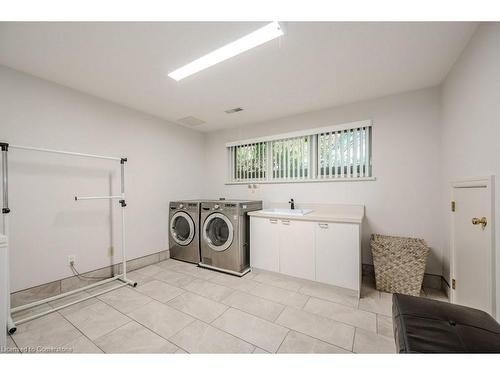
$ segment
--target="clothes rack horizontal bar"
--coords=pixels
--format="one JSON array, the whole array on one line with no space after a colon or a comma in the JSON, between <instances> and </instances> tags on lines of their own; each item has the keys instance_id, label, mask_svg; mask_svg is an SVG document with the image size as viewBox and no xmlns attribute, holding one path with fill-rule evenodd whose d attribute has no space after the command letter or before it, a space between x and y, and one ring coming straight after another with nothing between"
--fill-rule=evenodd
<instances>
[{"instance_id":1,"label":"clothes rack horizontal bar","mask_svg":"<svg viewBox=\"0 0 500 375\"><path fill-rule=\"evenodd\" d=\"M41 148L25 146L13 145L9 145L10 148L25 150L42 152L59 154L70 155L82 157L94 158L110 160L119 161L121 162L122 158L116 157L106 156L91 154L73 152L60 150L57 150Z\"/></svg>"},{"instance_id":2,"label":"clothes rack horizontal bar","mask_svg":"<svg viewBox=\"0 0 500 375\"><path fill-rule=\"evenodd\" d=\"M45 303L49 302L75 294L79 292L99 286L119 279L123 276L121 274L116 276L112 277L80 288L53 296L17 307L11 309L12 314L13 313L24 310L41 305Z\"/></svg>"},{"instance_id":3,"label":"clothes rack horizontal bar","mask_svg":"<svg viewBox=\"0 0 500 375\"><path fill-rule=\"evenodd\" d=\"M90 200L109 199L121 199L124 197L120 196L85 196L83 197L75 196L75 201L78 200Z\"/></svg>"},{"instance_id":4,"label":"clothes rack horizontal bar","mask_svg":"<svg viewBox=\"0 0 500 375\"><path fill-rule=\"evenodd\" d=\"M120 284L94 294L90 294L90 295L74 301L64 304L34 315L15 321L14 324L18 325L51 313L68 307L84 301L95 297L112 291L123 287L128 284Z\"/></svg>"}]
</instances>

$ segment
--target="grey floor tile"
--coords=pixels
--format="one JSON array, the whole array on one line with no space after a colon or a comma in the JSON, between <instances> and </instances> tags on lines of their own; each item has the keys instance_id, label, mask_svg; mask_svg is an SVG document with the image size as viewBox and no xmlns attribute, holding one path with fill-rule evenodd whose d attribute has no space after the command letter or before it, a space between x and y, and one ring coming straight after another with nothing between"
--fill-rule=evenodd
<instances>
[{"instance_id":1,"label":"grey floor tile","mask_svg":"<svg viewBox=\"0 0 500 375\"><path fill-rule=\"evenodd\" d=\"M177 287L183 287L191 282L194 278L189 275L166 269L163 269L153 277L156 279L162 281Z\"/></svg>"},{"instance_id":2,"label":"grey floor tile","mask_svg":"<svg viewBox=\"0 0 500 375\"><path fill-rule=\"evenodd\" d=\"M356 328L356 332L354 342L354 346L353 351L356 353L395 353L396 349L394 339L371 332L362 329Z\"/></svg>"},{"instance_id":3,"label":"grey floor tile","mask_svg":"<svg viewBox=\"0 0 500 375\"><path fill-rule=\"evenodd\" d=\"M154 278L152 276L146 275L137 271L127 272L127 278L133 281L137 282L138 285L136 286L140 286L150 281L154 280Z\"/></svg>"},{"instance_id":4,"label":"grey floor tile","mask_svg":"<svg viewBox=\"0 0 500 375\"><path fill-rule=\"evenodd\" d=\"M13 339L22 352L42 352L47 349L54 348L61 348L81 335L81 333L61 315L57 313L53 313L18 326L18 330L14 335Z\"/></svg>"},{"instance_id":5,"label":"grey floor tile","mask_svg":"<svg viewBox=\"0 0 500 375\"><path fill-rule=\"evenodd\" d=\"M181 330L195 320L193 318L173 308L156 301L152 301L143 307L132 312L128 315L141 324L147 327L164 338L167 339Z\"/></svg>"},{"instance_id":6,"label":"grey floor tile","mask_svg":"<svg viewBox=\"0 0 500 375\"><path fill-rule=\"evenodd\" d=\"M66 318L89 338L93 340L125 324L131 320L128 317L109 306L103 302L100 301L76 311L70 313L66 315Z\"/></svg>"},{"instance_id":7,"label":"grey floor tile","mask_svg":"<svg viewBox=\"0 0 500 375\"><path fill-rule=\"evenodd\" d=\"M68 353L91 354L103 353L103 351L90 340L86 336L81 335L81 336L77 338L64 346L69 349Z\"/></svg>"},{"instance_id":8,"label":"grey floor tile","mask_svg":"<svg viewBox=\"0 0 500 375\"><path fill-rule=\"evenodd\" d=\"M279 326L236 309L230 308L220 317L212 323L212 325L259 347L270 352L275 352L288 332L288 329Z\"/></svg>"},{"instance_id":9,"label":"grey floor tile","mask_svg":"<svg viewBox=\"0 0 500 375\"><path fill-rule=\"evenodd\" d=\"M140 283L136 289L125 287L71 306L18 326L18 331L9 342L9 346L40 347L57 347L76 353L99 353L105 347L107 352L226 353L268 352L293 353L335 353L353 350L362 353L395 352L392 325L392 294L376 291L374 283L364 278L359 302L354 292L340 288L265 271L254 270L241 278L197 267L191 264L170 259L129 273L128 277ZM15 314L15 320L56 307L122 283L116 281ZM442 291L425 288L425 297L442 300L446 298Z\"/></svg>"},{"instance_id":10,"label":"grey floor tile","mask_svg":"<svg viewBox=\"0 0 500 375\"><path fill-rule=\"evenodd\" d=\"M245 292L249 292L254 289L261 284L256 282L251 279L237 277L237 276L219 273L218 275L211 280L211 282L231 288Z\"/></svg>"},{"instance_id":11,"label":"grey floor tile","mask_svg":"<svg viewBox=\"0 0 500 375\"><path fill-rule=\"evenodd\" d=\"M210 323L218 317L229 308L225 305L201 296L188 292L187 292L171 300L166 304L172 307L207 323Z\"/></svg>"},{"instance_id":12,"label":"grey floor tile","mask_svg":"<svg viewBox=\"0 0 500 375\"><path fill-rule=\"evenodd\" d=\"M251 271L249 272L248 272L244 275L239 278L243 279L250 280L254 278L256 274L255 272Z\"/></svg>"},{"instance_id":13,"label":"grey floor tile","mask_svg":"<svg viewBox=\"0 0 500 375\"><path fill-rule=\"evenodd\" d=\"M327 343L314 338L295 331L290 331L281 345L277 353L351 353L351 352L336 346Z\"/></svg>"},{"instance_id":14,"label":"grey floor tile","mask_svg":"<svg viewBox=\"0 0 500 375\"><path fill-rule=\"evenodd\" d=\"M145 276L153 277L160 272L163 271L163 268L162 268L157 265L151 265L141 268L138 269L133 272L135 272L139 273Z\"/></svg>"},{"instance_id":15,"label":"grey floor tile","mask_svg":"<svg viewBox=\"0 0 500 375\"><path fill-rule=\"evenodd\" d=\"M177 272L186 274L191 276L197 278L205 280L209 280L217 276L217 272L204 268L198 266L198 265L171 259L160 263L159 266L165 269L168 269Z\"/></svg>"},{"instance_id":16,"label":"grey floor tile","mask_svg":"<svg viewBox=\"0 0 500 375\"><path fill-rule=\"evenodd\" d=\"M263 349L259 348L260 347L255 347L254 352L253 350L253 354L272 354L268 352Z\"/></svg>"},{"instance_id":17,"label":"grey floor tile","mask_svg":"<svg viewBox=\"0 0 500 375\"><path fill-rule=\"evenodd\" d=\"M121 312L127 314L137 309L142 307L153 300L149 297L136 291L131 287L126 286L105 294L100 295L97 298L109 305L110 305Z\"/></svg>"},{"instance_id":18,"label":"grey floor tile","mask_svg":"<svg viewBox=\"0 0 500 375\"><path fill-rule=\"evenodd\" d=\"M376 332L377 328L377 322L375 313L359 310L348 306L311 297L302 310L319 315L353 326Z\"/></svg>"},{"instance_id":19,"label":"grey floor tile","mask_svg":"<svg viewBox=\"0 0 500 375\"><path fill-rule=\"evenodd\" d=\"M252 353L254 346L234 336L200 321L195 321L178 333L169 339L173 342L173 343L190 353Z\"/></svg>"},{"instance_id":20,"label":"grey floor tile","mask_svg":"<svg viewBox=\"0 0 500 375\"><path fill-rule=\"evenodd\" d=\"M254 288L248 291L248 293L289 306L299 308L303 307L309 298L307 295L302 294L288 290L268 285L263 284L256 282Z\"/></svg>"},{"instance_id":21,"label":"grey floor tile","mask_svg":"<svg viewBox=\"0 0 500 375\"><path fill-rule=\"evenodd\" d=\"M384 315L388 316L392 316L392 300L387 298L383 298L379 296L375 296L363 297L359 300L359 309L362 310Z\"/></svg>"},{"instance_id":22,"label":"grey floor tile","mask_svg":"<svg viewBox=\"0 0 500 375\"><path fill-rule=\"evenodd\" d=\"M358 306L358 297L356 292L342 288L337 287L319 283L315 282L305 282L305 285L300 289L300 293L326 300L346 305L355 308Z\"/></svg>"},{"instance_id":23,"label":"grey floor tile","mask_svg":"<svg viewBox=\"0 0 500 375\"><path fill-rule=\"evenodd\" d=\"M170 342L134 321L132 321L105 335L100 337L95 341L98 346L107 353L174 353L178 348Z\"/></svg>"},{"instance_id":24,"label":"grey floor tile","mask_svg":"<svg viewBox=\"0 0 500 375\"><path fill-rule=\"evenodd\" d=\"M233 289L227 287L222 285L217 284L204 280L199 279L195 279L188 284L184 286L184 289L194 293L208 298L219 302L228 296L233 292Z\"/></svg>"},{"instance_id":25,"label":"grey floor tile","mask_svg":"<svg viewBox=\"0 0 500 375\"><path fill-rule=\"evenodd\" d=\"M235 291L221 302L225 304L246 312L258 317L271 321L275 321L284 308L284 305L259 297L239 291Z\"/></svg>"},{"instance_id":26,"label":"grey floor tile","mask_svg":"<svg viewBox=\"0 0 500 375\"><path fill-rule=\"evenodd\" d=\"M46 312L52 309L52 308L53 307L46 303L41 305L24 310L16 312L12 314L12 318L14 322L30 317L31 317L40 313ZM19 332L19 328L18 326L18 330Z\"/></svg>"},{"instance_id":27,"label":"grey floor tile","mask_svg":"<svg viewBox=\"0 0 500 375\"><path fill-rule=\"evenodd\" d=\"M89 297L90 295L88 292L84 291L53 301L49 303L52 307L60 307L69 303L74 302L82 298ZM60 314L64 316L78 310L83 308L99 301L95 298L91 298L86 300L79 302L65 308L58 310Z\"/></svg>"},{"instance_id":28,"label":"grey floor tile","mask_svg":"<svg viewBox=\"0 0 500 375\"><path fill-rule=\"evenodd\" d=\"M111 290L109 289L116 287L116 286L120 286L124 287L124 283L118 280L114 280L100 285L95 286L85 291L92 295L96 295L98 293L109 291Z\"/></svg>"},{"instance_id":29,"label":"grey floor tile","mask_svg":"<svg viewBox=\"0 0 500 375\"><path fill-rule=\"evenodd\" d=\"M301 280L293 277L272 272L264 271L260 270L256 270L252 279L257 282L297 292L302 286Z\"/></svg>"},{"instance_id":30,"label":"grey floor tile","mask_svg":"<svg viewBox=\"0 0 500 375\"><path fill-rule=\"evenodd\" d=\"M4 353L15 354L19 354L20 352L17 346L14 341L11 337L10 335L7 335L6 347L0 347L0 354Z\"/></svg>"},{"instance_id":31,"label":"grey floor tile","mask_svg":"<svg viewBox=\"0 0 500 375\"><path fill-rule=\"evenodd\" d=\"M390 338L394 337L392 318L382 315L377 315L377 333L381 335L386 336Z\"/></svg>"},{"instance_id":32,"label":"grey floor tile","mask_svg":"<svg viewBox=\"0 0 500 375\"><path fill-rule=\"evenodd\" d=\"M184 293L184 290L161 281L157 280L153 280L141 285L136 288L137 291L146 295L160 302L164 303Z\"/></svg>"},{"instance_id":33,"label":"grey floor tile","mask_svg":"<svg viewBox=\"0 0 500 375\"><path fill-rule=\"evenodd\" d=\"M354 336L354 327L314 314L304 311L288 307L287 306L276 321L276 323L291 329L319 339L348 350L351 350Z\"/></svg>"},{"instance_id":34,"label":"grey floor tile","mask_svg":"<svg viewBox=\"0 0 500 375\"><path fill-rule=\"evenodd\" d=\"M158 266L164 269L170 269L174 267L180 262L172 258L168 258L156 264Z\"/></svg>"}]
</instances>

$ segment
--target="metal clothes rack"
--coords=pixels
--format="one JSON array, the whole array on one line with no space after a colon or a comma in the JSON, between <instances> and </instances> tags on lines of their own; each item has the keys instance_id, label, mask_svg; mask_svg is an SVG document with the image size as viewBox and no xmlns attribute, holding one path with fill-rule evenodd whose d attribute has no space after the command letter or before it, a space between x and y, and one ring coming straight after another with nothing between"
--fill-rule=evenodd
<instances>
[{"instance_id":1,"label":"metal clothes rack","mask_svg":"<svg viewBox=\"0 0 500 375\"><path fill-rule=\"evenodd\" d=\"M84 200L104 199L109 200L118 200L122 209L122 244L121 248L122 254L122 273L112 277L68 292L13 308L10 305L10 293L5 297L7 301L7 330L9 334L13 334L16 330L16 324L20 324L39 317L75 304L122 287L128 285L135 287L137 283L127 278L126 250L125 241L125 209L126 205L125 194L124 168L128 158L122 158L90 154L65 151L41 148L13 145L4 142L0 142L0 146L2 155L2 182L3 204L2 208L3 224L3 232L9 239L9 213L11 212L8 202L8 153L9 149L25 150L67 155L71 156L119 161L121 168L121 195L100 196L74 197L75 201ZM52 301L72 295L91 288L111 282L116 280L120 280L122 284L114 286L108 289L48 310L16 321L12 320L12 313L25 310ZM10 277L7 273L7 290L10 291ZM7 265L9 250L7 247Z\"/></svg>"}]
</instances>

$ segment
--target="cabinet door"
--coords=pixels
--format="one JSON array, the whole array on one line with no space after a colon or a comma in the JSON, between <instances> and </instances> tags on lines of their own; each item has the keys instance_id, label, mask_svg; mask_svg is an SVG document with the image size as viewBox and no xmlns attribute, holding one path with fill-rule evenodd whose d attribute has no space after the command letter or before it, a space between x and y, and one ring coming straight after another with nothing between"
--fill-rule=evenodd
<instances>
[{"instance_id":1,"label":"cabinet door","mask_svg":"<svg viewBox=\"0 0 500 375\"><path fill-rule=\"evenodd\" d=\"M311 280L315 279L314 235L314 223L310 222L293 220L280 220L279 229L280 229L279 238L279 258L280 272L288 275Z\"/></svg>"},{"instance_id":2,"label":"cabinet door","mask_svg":"<svg viewBox=\"0 0 500 375\"><path fill-rule=\"evenodd\" d=\"M333 223L316 223L315 235L316 275L316 281L330 284L359 291L360 289L360 271L361 267L360 260L360 244L359 225L355 224Z\"/></svg>"},{"instance_id":3,"label":"cabinet door","mask_svg":"<svg viewBox=\"0 0 500 375\"><path fill-rule=\"evenodd\" d=\"M250 222L250 261L251 267L277 272L279 272L279 258L278 235L278 219L251 217Z\"/></svg>"}]
</instances>

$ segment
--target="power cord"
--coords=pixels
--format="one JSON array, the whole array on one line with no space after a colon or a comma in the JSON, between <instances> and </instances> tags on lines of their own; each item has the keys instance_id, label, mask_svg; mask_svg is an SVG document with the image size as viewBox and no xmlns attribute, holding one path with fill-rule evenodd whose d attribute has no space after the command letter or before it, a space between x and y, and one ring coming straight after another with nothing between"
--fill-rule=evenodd
<instances>
[{"instance_id":1,"label":"power cord","mask_svg":"<svg viewBox=\"0 0 500 375\"><path fill-rule=\"evenodd\" d=\"M75 267L74 265L74 261L71 261L70 263L70 267L74 275L80 279L87 280L103 280L108 278L110 277L97 277L87 276L81 275Z\"/></svg>"}]
</instances>

